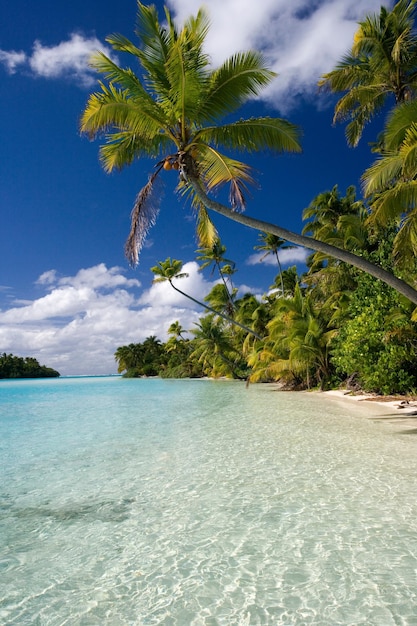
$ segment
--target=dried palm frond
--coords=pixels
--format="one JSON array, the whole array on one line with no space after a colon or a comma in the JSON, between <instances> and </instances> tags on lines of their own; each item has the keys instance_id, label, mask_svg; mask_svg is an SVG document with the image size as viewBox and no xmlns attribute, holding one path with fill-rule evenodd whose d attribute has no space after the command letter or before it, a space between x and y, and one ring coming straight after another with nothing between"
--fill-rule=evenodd
<instances>
[{"instance_id":1,"label":"dried palm frond","mask_svg":"<svg viewBox=\"0 0 417 626\"><path fill-rule=\"evenodd\" d=\"M131 214L131 229L125 245L125 254L131 266L138 266L139 259L139 255L150 229L155 224L159 211L159 207L161 199L160 189L156 192L155 180L161 168L157 168L159 169L149 178L148 182L141 190L137 196Z\"/></svg>"}]
</instances>

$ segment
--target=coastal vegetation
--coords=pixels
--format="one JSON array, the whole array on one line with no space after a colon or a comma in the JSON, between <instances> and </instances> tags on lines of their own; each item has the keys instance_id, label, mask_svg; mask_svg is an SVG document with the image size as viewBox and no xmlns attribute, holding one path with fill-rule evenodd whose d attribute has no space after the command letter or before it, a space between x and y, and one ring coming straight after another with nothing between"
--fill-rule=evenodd
<instances>
[{"instance_id":1,"label":"coastal vegetation","mask_svg":"<svg viewBox=\"0 0 417 626\"><path fill-rule=\"evenodd\" d=\"M399 0L391 10L384 8L360 22L349 53L318 84L339 96L333 120L347 121L346 138L352 148L360 141L364 128L380 111L389 115L371 148L377 160L363 174L363 198L357 198L354 186L342 197L337 186L318 195L304 211L305 227L302 235L242 213L247 187L254 182L251 168L237 158L241 152L298 152L300 131L293 124L276 116L233 120L234 113L250 98L257 95L275 77L257 52L238 53L213 70L203 46L209 25L203 9L178 31L167 8L164 23L159 22L156 8L138 2L138 46L119 34L106 38L115 51L126 53L139 63L140 74L119 66L101 52L92 59L92 66L105 77L98 91L91 95L81 119L81 130L92 138L105 134L99 157L107 172L130 165L137 158L150 157L157 161L153 172L135 200L126 251L130 264L135 265L148 230L154 224L159 208L156 180L167 168L178 171L178 192L190 200L195 210L199 243L198 258L220 269L219 282L206 297L209 313L201 317L188 339L175 333L155 351L151 368L142 348L145 343L118 348L116 355L120 371L130 375L148 375L148 371L165 376L227 376L255 381L281 381L295 388L325 387L344 382L378 393L404 393L417 389L416 265L417 245L417 40L415 32L415 0ZM256 249L276 255L278 273L270 292L259 299L250 293L240 297L230 281L235 269L209 216L212 211L261 232ZM299 276L296 268L281 270L278 251L286 242L312 249L306 271ZM174 283L181 273L182 261L169 259L152 269L160 279ZM224 184L229 186L229 207L212 198Z\"/></svg>"},{"instance_id":2,"label":"coastal vegetation","mask_svg":"<svg viewBox=\"0 0 417 626\"><path fill-rule=\"evenodd\" d=\"M184 329L177 320L168 329L168 339L164 344L151 336L142 343L119 347L115 355L119 371L128 377L155 375L163 377L224 377L247 380L251 382L280 382L289 389L328 388L345 385L349 388L384 394L416 393L417 385L417 325L413 318L413 305L392 288L351 266L315 253L307 259L307 272L299 275L295 266L279 271L269 291L261 297L248 293L239 297L235 294L231 311L222 281L218 282L205 299L211 302L222 315L204 311L194 328ZM393 261L391 251L396 232L394 227L376 230L369 227L363 202L356 200L355 189L349 188L344 198L336 187L319 195L303 213L309 218L305 229L312 229L334 241L344 241L353 250L391 270ZM406 274L409 279L417 275L415 264ZM179 270L182 266L181 261L170 260ZM218 288L224 292L222 298L216 295Z\"/></svg>"},{"instance_id":3,"label":"coastal vegetation","mask_svg":"<svg viewBox=\"0 0 417 626\"><path fill-rule=\"evenodd\" d=\"M19 378L45 378L58 377L61 375L57 371L44 365L40 365L36 359L31 357L19 357L12 354L4 353L0 355L0 379Z\"/></svg>"}]
</instances>

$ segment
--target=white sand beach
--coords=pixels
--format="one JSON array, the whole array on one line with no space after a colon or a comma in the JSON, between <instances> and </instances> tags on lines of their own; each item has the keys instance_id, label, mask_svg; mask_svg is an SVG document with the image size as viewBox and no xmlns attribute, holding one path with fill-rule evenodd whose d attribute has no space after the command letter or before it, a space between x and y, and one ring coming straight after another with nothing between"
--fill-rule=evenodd
<instances>
[{"instance_id":1,"label":"white sand beach","mask_svg":"<svg viewBox=\"0 0 417 626\"><path fill-rule=\"evenodd\" d=\"M345 390L328 390L330 391L319 392L329 396L335 396L349 402L372 402L374 406L380 407L380 416L378 419L386 421L390 423L394 423L402 429L400 430L410 431L417 428L417 399L412 396L408 397L396 396L382 396L350 392Z\"/></svg>"}]
</instances>

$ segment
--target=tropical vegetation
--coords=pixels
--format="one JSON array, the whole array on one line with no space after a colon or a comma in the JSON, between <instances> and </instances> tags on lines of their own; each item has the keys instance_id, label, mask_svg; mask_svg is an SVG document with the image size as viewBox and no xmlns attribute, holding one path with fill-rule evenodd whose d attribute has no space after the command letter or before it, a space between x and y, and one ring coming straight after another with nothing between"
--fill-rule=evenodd
<instances>
[{"instance_id":1,"label":"tropical vegetation","mask_svg":"<svg viewBox=\"0 0 417 626\"><path fill-rule=\"evenodd\" d=\"M195 254L203 266L217 269L219 281L205 299L207 311L187 334L176 321L165 345L154 338L116 350L119 371L129 375L194 376L223 376L254 381L279 381L294 388L326 387L340 384L380 393L404 393L417 390L416 262L417 242L417 40L415 31L415 0L399 0L392 9L384 8L360 22L350 51L333 70L322 77L320 86L340 95L334 114L334 121L347 121L346 134L349 145L356 146L366 125L381 111L390 112L372 146L374 163L363 173L363 198L352 185L343 197L337 185L317 195L304 211L305 227L301 235L243 213L247 188L254 182L252 169L238 158L240 153L262 151L299 152L299 128L276 116L234 120L235 112L248 98L256 96L274 77L259 53L238 53L213 70L203 48L209 24L203 9L177 30L168 9L161 24L155 7L138 3L138 46L119 34L106 39L115 50L125 52L139 63L140 73L121 67L100 52L91 63L105 77L98 91L91 95L81 119L81 129L91 137L106 135L99 154L107 172L125 167L138 158L151 157L156 161L155 169L136 198L125 254L134 266L149 227L155 222L159 207L156 180L167 168L178 171L178 191L190 200L195 210L199 248ZM249 293L242 296L232 282L235 268L210 218L212 210L261 232L254 249L277 256L277 275L269 292L261 298ZM280 250L286 241L313 250L307 262L307 271L281 267ZM158 280L167 280L177 289L183 262L169 259L152 268ZM229 206L212 198L224 184L229 186Z\"/></svg>"},{"instance_id":2,"label":"tropical vegetation","mask_svg":"<svg viewBox=\"0 0 417 626\"><path fill-rule=\"evenodd\" d=\"M249 293L233 296L233 318L223 313L229 305L221 278L206 297L213 306L205 312L200 302L202 313L198 323L185 330L177 319L167 330L169 339L152 352L146 347L157 339L151 336L142 343L119 347L115 355L120 373L129 376L158 375L162 377L223 377L254 382L279 382L289 389L328 388L340 385L382 394L417 392L417 325L413 318L413 305L390 287L353 267L315 253L308 258L308 270L300 275L294 266L278 272L269 292L261 298ZM306 228L314 228L325 236L350 248L388 269L393 269L392 246L397 230L392 227L376 231L369 225L367 213L351 187L344 198L336 187L317 196L305 210ZM180 277L182 262L169 260L169 267L175 267ZM222 290L223 297L214 297L217 287Z\"/></svg>"},{"instance_id":3,"label":"tropical vegetation","mask_svg":"<svg viewBox=\"0 0 417 626\"><path fill-rule=\"evenodd\" d=\"M10 354L4 353L0 355L0 379L7 379L11 378L15 379L20 378L43 378L58 377L61 375L57 371L44 365L40 365L36 359L32 357L21 357Z\"/></svg>"}]
</instances>

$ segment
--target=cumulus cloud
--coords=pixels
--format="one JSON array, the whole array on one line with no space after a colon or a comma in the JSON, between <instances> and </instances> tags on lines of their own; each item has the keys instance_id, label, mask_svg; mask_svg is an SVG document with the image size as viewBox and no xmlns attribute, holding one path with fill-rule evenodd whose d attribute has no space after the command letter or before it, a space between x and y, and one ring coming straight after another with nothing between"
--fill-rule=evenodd
<instances>
[{"instance_id":1,"label":"cumulus cloud","mask_svg":"<svg viewBox=\"0 0 417 626\"><path fill-rule=\"evenodd\" d=\"M56 369L62 374L108 374L117 372L113 354L119 346L143 341L147 336L154 335L165 341L167 337L167 330L172 322L178 320L184 328L191 329L198 320L202 309L173 290L169 283L157 283L142 292L139 280L126 278L121 268L115 267L107 268L104 263L93 267L81 269L73 276L60 276L56 270L45 271L35 282L44 293L34 300L20 304L16 302L8 309L0 311L0 343L3 351L22 356L33 356L40 362ZM215 283L205 280L195 261L184 264L183 272L188 273L188 277L178 281L178 287L201 301Z\"/></svg>"},{"instance_id":2,"label":"cumulus cloud","mask_svg":"<svg viewBox=\"0 0 417 626\"><path fill-rule=\"evenodd\" d=\"M101 50L111 57L111 52L109 48L101 43L96 37L88 37L79 33L72 33L67 41L63 41L53 46L47 46L35 40L31 54L27 54L23 51L10 51L0 50L0 61L9 73L14 73L19 69L31 72L33 76L50 79L69 78L78 82L84 86L90 86L96 81L95 74L89 64L89 59L94 52Z\"/></svg>"},{"instance_id":3,"label":"cumulus cloud","mask_svg":"<svg viewBox=\"0 0 417 626\"><path fill-rule=\"evenodd\" d=\"M369 13L379 12L380 0L296 0L264 0L257 2L250 0L205 0L204 4L210 17L211 27L207 41L207 51L216 65L236 51L254 49L263 51L270 67L280 75L264 94L265 98L278 109L284 112L295 106L300 97L309 98L317 93L317 82L322 74L330 70L351 45L357 22ZM181 23L190 15L190 0L168 0L169 5Z\"/></svg>"},{"instance_id":4,"label":"cumulus cloud","mask_svg":"<svg viewBox=\"0 0 417 626\"><path fill-rule=\"evenodd\" d=\"M282 266L305 263L306 260L310 253L310 251L303 247L293 247L291 248L286 248L279 250L278 255L280 262ZM246 261L246 265L256 265L262 263L267 265L276 266L277 262L274 254L265 255L265 252L261 252L250 255Z\"/></svg>"},{"instance_id":5,"label":"cumulus cloud","mask_svg":"<svg viewBox=\"0 0 417 626\"><path fill-rule=\"evenodd\" d=\"M199 270L199 266L194 260L184 264L181 272L188 275L183 278L173 279L173 283L177 288L191 296L195 299L202 301L205 296L218 281L208 282ZM195 308L195 304L190 300L185 298L171 287L167 282L154 283L151 288L143 293L139 301L142 305L157 306L174 306L180 304L187 308Z\"/></svg>"}]
</instances>

